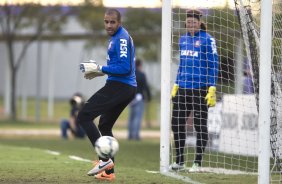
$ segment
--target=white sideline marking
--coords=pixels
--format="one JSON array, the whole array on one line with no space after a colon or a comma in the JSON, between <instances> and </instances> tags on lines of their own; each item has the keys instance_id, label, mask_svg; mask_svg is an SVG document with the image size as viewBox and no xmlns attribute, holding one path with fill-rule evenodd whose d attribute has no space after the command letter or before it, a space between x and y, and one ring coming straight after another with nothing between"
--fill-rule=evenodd
<instances>
[{"instance_id":1,"label":"white sideline marking","mask_svg":"<svg viewBox=\"0 0 282 184\"><path fill-rule=\"evenodd\" d=\"M188 177L184 176L182 176L174 172L162 172L161 174L165 175L166 176L176 178L176 179L184 181L185 183L198 184L202 184L199 182L197 182Z\"/></svg>"},{"instance_id":2,"label":"white sideline marking","mask_svg":"<svg viewBox=\"0 0 282 184\"><path fill-rule=\"evenodd\" d=\"M93 162L91 160L85 159L77 156L71 155L69 155L69 158L74 160L86 162ZM61 155L61 153L56 151L48 150L44 151L47 152L49 154L59 156L57 155Z\"/></svg>"},{"instance_id":3,"label":"white sideline marking","mask_svg":"<svg viewBox=\"0 0 282 184\"><path fill-rule=\"evenodd\" d=\"M201 170L202 168L201 172L212 173L220 174L235 175L257 175L257 173L252 172L248 172L237 170L233 170L222 168L216 168L202 167Z\"/></svg>"},{"instance_id":4,"label":"white sideline marking","mask_svg":"<svg viewBox=\"0 0 282 184\"><path fill-rule=\"evenodd\" d=\"M148 173L157 174L161 172L157 171L144 170Z\"/></svg>"},{"instance_id":5,"label":"white sideline marking","mask_svg":"<svg viewBox=\"0 0 282 184\"><path fill-rule=\"evenodd\" d=\"M70 154L69 158L74 160L86 162L93 162L91 160L85 159L77 156L71 155Z\"/></svg>"},{"instance_id":6,"label":"white sideline marking","mask_svg":"<svg viewBox=\"0 0 282 184\"><path fill-rule=\"evenodd\" d=\"M60 152L50 150L46 150L47 153L53 155L60 155Z\"/></svg>"}]
</instances>

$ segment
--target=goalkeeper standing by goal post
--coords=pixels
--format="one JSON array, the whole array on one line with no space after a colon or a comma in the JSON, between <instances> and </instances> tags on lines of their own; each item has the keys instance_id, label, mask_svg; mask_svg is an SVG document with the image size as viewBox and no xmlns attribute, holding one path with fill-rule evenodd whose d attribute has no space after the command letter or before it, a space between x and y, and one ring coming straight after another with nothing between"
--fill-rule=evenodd
<instances>
[{"instance_id":1,"label":"goalkeeper standing by goal post","mask_svg":"<svg viewBox=\"0 0 282 184\"><path fill-rule=\"evenodd\" d=\"M172 128L174 139L176 158L175 162L170 165L170 169L175 170L182 170L185 168L184 153L186 134L186 123L190 113L193 113L194 128L196 132L196 150L194 162L192 166L189 170L189 172L199 172L202 163L203 155L208 139L208 129L207 124L208 112L208 108L216 105L216 83L218 75L218 55L215 40L211 35L207 33L206 26L201 20L202 13L198 10L188 10L186 13L186 18L185 27L187 32L180 37L179 44L180 59L179 66L175 83L174 83L171 95L172 95L173 108L172 113Z\"/></svg>"},{"instance_id":2,"label":"goalkeeper standing by goal post","mask_svg":"<svg viewBox=\"0 0 282 184\"><path fill-rule=\"evenodd\" d=\"M101 66L94 61L80 63L80 67L86 79L92 79L106 74L108 77L105 86L96 92L85 104L78 115L78 123L82 126L91 142L94 149L96 140L101 136L112 136L113 138L112 128L121 113L135 96L137 86L135 72L135 50L132 38L127 31L121 24L121 15L119 11L115 9L109 9L105 11L104 22L105 29L110 37L107 54L107 65ZM100 158L97 162L94 163L94 167L87 174L94 177L99 180L105 180L112 181L115 179L114 168L114 158L104 159ZM97 128L93 121L93 120L100 115L99 123Z\"/></svg>"}]
</instances>

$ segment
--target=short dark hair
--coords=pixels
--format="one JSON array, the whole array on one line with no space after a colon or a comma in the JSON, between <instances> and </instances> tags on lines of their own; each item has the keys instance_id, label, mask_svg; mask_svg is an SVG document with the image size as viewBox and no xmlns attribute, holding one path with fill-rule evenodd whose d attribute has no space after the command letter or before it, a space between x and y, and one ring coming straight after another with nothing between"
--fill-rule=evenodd
<instances>
[{"instance_id":1,"label":"short dark hair","mask_svg":"<svg viewBox=\"0 0 282 184\"><path fill-rule=\"evenodd\" d=\"M200 21L202 16L202 12L200 10L190 9L192 10L188 10L186 11L186 15L187 19L189 17L197 18L196 19ZM200 28L205 31L207 30L207 27L205 23L203 22L201 22Z\"/></svg>"},{"instance_id":2,"label":"short dark hair","mask_svg":"<svg viewBox=\"0 0 282 184\"><path fill-rule=\"evenodd\" d=\"M188 10L187 9L186 14L187 19L188 17L192 17L197 19L200 20L202 16L202 12L201 11L192 9L193 10Z\"/></svg>"},{"instance_id":3,"label":"short dark hair","mask_svg":"<svg viewBox=\"0 0 282 184\"><path fill-rule=\"evenodd\" d=\"M121 16L120 12L116 9L112 8L108 9L107 9L105 13L107 15L111 15L115 14L117 16L117 20L120 21L121 21Z\"/></svg>"}]
</instances>

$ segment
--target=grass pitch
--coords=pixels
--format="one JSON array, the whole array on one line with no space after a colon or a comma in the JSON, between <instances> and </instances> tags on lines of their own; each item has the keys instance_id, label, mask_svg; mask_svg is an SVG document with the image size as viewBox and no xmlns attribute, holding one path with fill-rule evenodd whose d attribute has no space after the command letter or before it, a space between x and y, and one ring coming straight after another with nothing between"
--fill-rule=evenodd
<instances>
[{"instance_id":1,"label":"grass pitch","mask_svg":"<svg viewBox=\"0 0 282 184\"><path fill-rule=\"evenodd\" d=\"M89 177L86 173L91 169L92 165L89 161L98 158L88 139L79 140L77 139L63 140L58 137L34 136L27 136L21 137L11 135L7 137L0 135L0 183L7 184L31 184L52 183L65 184L100 183L106 183L95 180L94 177ZM215 184L237 183L244 184L253 184L257 183L257 176L251 175L229 175L210 173L200 173L194 174L183 172L179 175L179 179L165 176L159 173L160 156L160 146L159 139L148 138L138 142L122 139L118 139L120 145L120 149L115 158L115 165L116 179L113 183L120 184L179 184L185 182L180 178L184 176L200 183ZM51 129L58 126L53 124L39 123L20 122L0 121L0 129L15 129L19 128L24 131L26 129L35 128L39 130L44 129ZM211 160L216 164L219 155L211 157L207 157L203 160ZM82 161L71 159L70 156L81 157ZM192 161L192 157L187 159ZM191 149L189 152L194 153Z\"/></svg>"},{"instance_id":2,"label":"grass pitch","mask_svg":"<svg viewBox=\"0 0 282 184\"><path fill-rule=\"evenodd\" d=\"M96 158L94 151L90 146L90 143L87 139L83 140L63 140L56 138L36 138L32 137L23 139L19 138L1 138L0 143L0 171L1 175L0 179L0 183L10 184L25 183L31 184L50 183L70 184L91 183L105 183L94 179L94 177L89 177L86 173L93 165L86 160L91 160ZM120 150L115 157L116 165L115 169L116 175L116 179L113 183L122 184L177 184L184 183L184 181L165 176L159 173L159 140L154 140L150 139L137 142L124 140L119 140L120 146ZM201 183L217 184L234 183L246 183L248 184L257 183L257 176L239 175L224 175L208 173L192 174L182 173L190 178ZM75 160L70 158L71 155L84 159L83 161Z\"/></svg>"},{"instance_id":3,"label":"grass pitch","mask_svg":"<svg viewBox=\"0 0 282 184\"><path fill-rule=\"evenodd\" d=\"M100 183L92 177L86 175L87 171L92 168L92 163L70 159L69 156L72 155L85 159L93 160L96 156L90 146L90 142L87 140L72 140L66 141L58 139L9 139L5 138L0 140L0 171L1 175L0 179L0 183L10 184L23 183L33 184L44 183L65 183L67 184L74 183L78 184L83 183ZM146 171L159 171L159 145L158 141L153 141L131 142L124 140L120 141L120 150L116 157L116 165L115 170L117 178L114 183L129 184L142 184L146 183L150 184L163 183L174 183L178 184L183 182L158 174L160 173L151 173Z\"/></svg>"}]
</instances>

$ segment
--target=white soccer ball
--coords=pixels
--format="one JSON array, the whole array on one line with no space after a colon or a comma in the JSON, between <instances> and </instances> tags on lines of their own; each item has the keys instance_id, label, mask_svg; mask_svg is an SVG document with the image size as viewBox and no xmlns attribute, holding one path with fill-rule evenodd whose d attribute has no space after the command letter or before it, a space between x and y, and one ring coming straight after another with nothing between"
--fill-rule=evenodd
<instances>
[{"instance_id":1,"label":"white soccer ball","mask_svg":"<svg viewBox=\"0 0 282 184\"><path fill-rule=\"evenodd\" d=\"M101 136L95 143L95 150L99 157L107 159L108 158L112 158L118 152L119 148L119 144L117 140L113 137L109 136Z\"/></svg>"}]
</instances>

